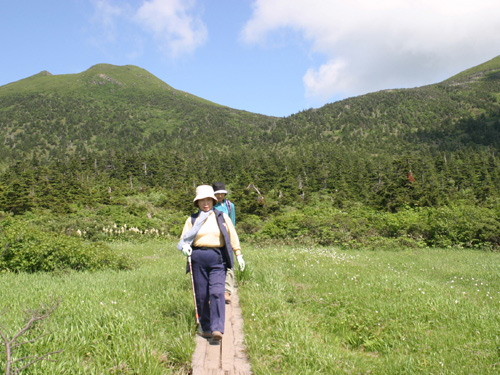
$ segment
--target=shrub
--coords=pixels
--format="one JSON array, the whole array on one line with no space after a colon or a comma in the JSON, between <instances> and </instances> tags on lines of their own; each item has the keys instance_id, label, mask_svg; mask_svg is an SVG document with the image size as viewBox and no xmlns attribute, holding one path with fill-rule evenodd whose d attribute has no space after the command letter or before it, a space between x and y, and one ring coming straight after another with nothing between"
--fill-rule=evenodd
<instances>
[{"instance_id":1,"label":"shrub","mask_svg":"<svg viewBox=\"0 0 500 375\"><path fill-rule=\"evenodd\" d=\"M163 238L171 236L178 237L182 230L187 215L180 212L160 209L145 211L139 216L130 213L127 206L99 206L95 208L81 209L68 215L54 215L49 212L33 211L22 215L23 219L48 232L67 234L87 240L99 242L107 242L128 240L140 242L154 238Z\"/></svg>"},{"instance_id":2,"label":"shrub","mask_svg":"<svg viewBox=\"0 0 500 375\"><path fill-rule=\"evenodd\" d=\"M237 222L236 227L239 238L243 241L251 241L257 237L256 234L263 228L264 222L256 215L251 214L247 215L241 215L241 217L237 217Z\"/></svg>"},{"instance_id":3,"label":"shrub","mask_svg":"<svg viewBox=\"0 0 500 375\"><path fill-rule=\"evenodd\" d=\"M500 247L500 223L499 216L493 208L475 206L464 202L459 202L449 206L417 208L406 208L396 213L380 212L373 212L367 215L368 219L380 234L385 237L402 239L402 244L413 244L419 247L425 246L438 247L458 246L470 248L475 247Z\"/></svg>"},{"instance_id":4,"label":"shrub","mask_svg":"<svg viewBox=\"0 0 500 375\"><path fill-rule=\"evenodd\" d=\"M316 243L323 245L348 245L353 246L357 244L361 245L372 236L376 236L377 234L367 220L362 217L354 217L343 211L330 207L308 207L301 210L294 210L282 213L266 222L260 233L262 238L287 240L291 242Z\"/></svg>"},{"instance_id":5,"label":"shrub","mask_svg":"<svg viewBox=\"0 0 500 375\"><path fill-rule=\"evenodd\" d=\"M496 208L474 206L466 202L458 202L450 206L405 208L395 213L377 211L366 207L352 206L344 210L329 206L323 202L317 206L285 210L265 222L261 230L252 236L264 239L275 239L290 243L298 242L355 247L390 247L394 246L423 247L441 247L456 246L470 248L498 248L500 244L500 216Z\"/></svg>"},{"instance_id":6,"label":"shrub","mask_svg":"<svg viewBox=\"0 0 500 375\"><path fill-rule=\"evenodd\" d=\"M460 203L454 205L433 210L428 216L428 226L429 230L428 237L429 245L436 246L454 246L473 247L496 246L500 246L500 221L491 209Z\"/></svg>"},{"instance_id":7,"label":"shrub","mask_svg":"<svg viewBox=\"0 0 500 375\"><path fill-rule=\"evenodd\" d=\"M130 258L115 253L107 246L102 243L90 243L77 238L43 231L22 221L11 218L5 218L0 223L0 271L25 272L46 272L69 269L81 271L85 270L112 269L130 269L132 265Z\"/></svg>"}]
</instances>

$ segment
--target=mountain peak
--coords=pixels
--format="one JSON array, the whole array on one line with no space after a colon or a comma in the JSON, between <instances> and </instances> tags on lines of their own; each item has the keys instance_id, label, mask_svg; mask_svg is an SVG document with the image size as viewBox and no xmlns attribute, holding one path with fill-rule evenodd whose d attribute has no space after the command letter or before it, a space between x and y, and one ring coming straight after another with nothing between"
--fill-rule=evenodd
<instances>
[{"instance_id":1,"label":"mountain peak","mask_svg":"<svg viewBox=\"0 0 500 375\"><path fill-rule=\"evenodd\" d=\"M48 72L50 71L44 70L39 73L34 76L52 76L52 73Z\"/></svg>"}]
</instances>

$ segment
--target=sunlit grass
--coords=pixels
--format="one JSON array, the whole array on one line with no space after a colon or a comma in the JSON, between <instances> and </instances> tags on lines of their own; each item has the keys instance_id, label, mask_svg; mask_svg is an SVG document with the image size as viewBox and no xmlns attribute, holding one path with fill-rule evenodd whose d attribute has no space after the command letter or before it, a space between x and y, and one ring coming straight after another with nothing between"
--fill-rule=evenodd
<instances>
[{"instance_id":1,"label":"sunlit grass","mask_svg":"<svg viewBox=\"0 0 500 375\"><path fill-rule=\"evenodd\" d=\"M120 250L131 254L142 264L133 271L107 271L91 273L74 273L54 275L46 274L0 274L1 301L0 311L5 311L0 322L11 333L23 323L23 309L37 307L53 298L62 300L60 305L46 323L45 331L53 333L33 345L24 345L18 355L29 353L40 355L50 351L64 349L63 353L51 356L57 362L41 362L30 368L22 374L51 374L55 373L76 374L124 374L128 373L145 374L178 374L187 373L194 348L193 334L195 325L189 280L185 274L185 262L173 246L154 242L146 244L114 244Z\"/></svg>"},{"instance_id":2,"label":"sunlit grass","mask_svg":"<svg viewBox=\"0 0 500 375\"><path fill-rule=\"evenodd\" d=\"M328 374L342 373L363 374L495 374L500 370L500 254L457 250L426 250L393 252L353 251L342 251L331 248L308 248L276 247L245 250L249 274L240 276L239 294L244 314L246 340L253 369L256 374Z\"/></svg>"},{"instance_id":3,"label":"sunlit grass","mask_svg":"<svg viewBox=\"0 0 500 375\"><path fill-rule=\"evenodd\" d=\"M500 369L500 254L465 250L345 251L328 247L257 247L242 244L247 267L244 273L237 272L240 301L244 317L245 341L254 374L497 374ZM39 362L22 374L188 374L195 343L195 322L190 280L185 273L185 259L175 249L175 243L151 242L136 244L125 242L111 244L117 251L129 254L139 262L138 267L130 271L77 272L53 274L0 274L0 323L10 334L23 325L24 308L36 308L54 299L62 301L51 317L35 330L30 337L45 332L51 333L32 345L23 345L17 355L39 355L61 349L65 351L50 357L56 362ZM3 352L0 356L0 370L4 364Z\"/></svg>"}]
</instances>

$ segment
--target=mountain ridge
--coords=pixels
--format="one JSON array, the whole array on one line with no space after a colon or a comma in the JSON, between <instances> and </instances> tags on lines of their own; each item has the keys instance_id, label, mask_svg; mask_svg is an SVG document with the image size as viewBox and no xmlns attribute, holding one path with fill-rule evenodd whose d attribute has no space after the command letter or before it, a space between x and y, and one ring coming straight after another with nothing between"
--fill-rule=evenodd
<instances>
[{"instance_id":1,"label":"mountain ridge","mask_svg":"<svg viewBox=\"0 0 500 375\"><path fill-rule=\"evenodd\" d=\"M54 90L68 89L72 90L87 89L107 83L110 83L124 89L146 90L154 88L165 89L169 91L194 97L196 96L175 89L144 69L133 65L126 65L120 66L104 63L92 65L89 69L79 73L54 75L49 72L44 70L36 74L0 87L0 95L2 92L2 88L7 87L21 92L40 91L49 89ZM202 97L197 99L206 101Z\"/></svg>"},{"instance_id":2,"label":"mountain ridge","mask_svg":"<svg viewBox=\"0 0 500 375\"><path fill-rule=\"evenodd\" d=\"M470 76L476 75L480 72L479 76L481 77L489 73L494 72L500 72L500 56L497 56L483 63L471 68L465 70L445 80L440 83L451 83L455 81L470 78Z\"/></svg>"},{"instance_id":3,"label":"mountain ridge","mask_svg":"<svg viewBox=\"0 0 500 375\"><path fill-rule=\"evenodd\" d=\"M121 149L127 152L155 152L161 149L170 149L181 144L190 149L203 148L230 148L239 153L263 146L270 147L286 154L296 153L306 145L347 147L363 149L371 155L380 151L401 153L410 148L424 147L439 150L444 143L440 140L433 140L431 134L447 134L446 143L471 145L475 142L465 138L462 123L483 116L488 118L483 125L494 124L498 120L500 96L500 56L438 83L415 88L384 90L326 104L320 108L305 110L283 118L279 118L233 109L175 89L142 68L130 65L97 64L80 73L65 75L53 75L44 71L24 79L0 87L0 141L0 155L7 162L35 154L45 157L63 157L66 153L73 154L93 152L102 153ZM496 136L489 139L489 144L498 147L498 143ZM462 132L461 139L453 134L454 129Z\"/></svg>"}]
</instances>

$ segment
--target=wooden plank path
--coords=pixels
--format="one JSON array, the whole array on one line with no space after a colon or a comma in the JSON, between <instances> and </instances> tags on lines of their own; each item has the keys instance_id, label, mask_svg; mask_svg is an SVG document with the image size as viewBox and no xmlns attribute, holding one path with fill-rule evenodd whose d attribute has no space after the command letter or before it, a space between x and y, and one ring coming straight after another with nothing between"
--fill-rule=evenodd
<instances>
[{"instance_id":1,"label":"wooden plank path","mask_svg":"<svg viewBox=\"0 0 500 375\"><path fill-rule=\"evenodd\" d=\"M245 348L243 330L243 321L236 287L232 297L232 304L226 304L225 331L223 339L220 343L212 340L201 337L201 333L196 335L196 348L192 358L192 363L193 375L250 375L252 374Z\"/></svg>"}]
</instances>

